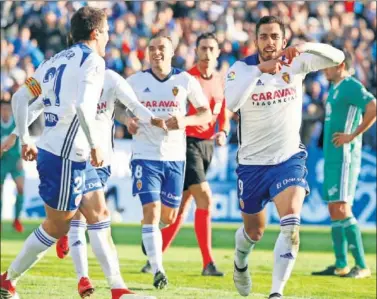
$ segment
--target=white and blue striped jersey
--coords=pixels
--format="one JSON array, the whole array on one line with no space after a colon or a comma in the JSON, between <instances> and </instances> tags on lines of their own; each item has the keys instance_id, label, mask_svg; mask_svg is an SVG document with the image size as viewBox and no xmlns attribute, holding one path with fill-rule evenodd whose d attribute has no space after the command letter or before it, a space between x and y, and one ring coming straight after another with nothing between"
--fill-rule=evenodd
<instances>
[{"instance_id":1,"label":"white and blue striped jersey","mask_svg":"<svg viewBox=\"0 0 377 299\"><path fill-rule=\"evenodd\" d=\"M105 78L101 96L97 104L97 112L95 126L97 137L101 142L99 145L103 153L104 162L102 168L111 165L111 158L113 150L114 118L117 100L118 101L128 108L131 112L141 120L148 123L154 115L139 102L132 88L126 80L114 71L107 69L105 72ZM45 108L43 102L43 98L39 97L29 106L28 113L28 125L34 122L37 117L42 113ZM17 129L13 133L18 134Z\"/></svg>"},{"instance_id":2,"label":"white and blue striped jersey","mask_svg":"<svg viewBox=\"0 0 377 299\"><path fill-rule=\"evenodd\" d=\"M306 43L306 52L295 58L290 66L284 66L280 72L275 74L262 73L257 66L259 62L258 53L235 63L228 71L225 86L225 96L228 109L239 114L238 137L239 141L238 162L244 165L274 165L284 162L297 153L305 149L300 140L300 130L302 117L303 81L307 73L338 65L344 60L344 53L326 44Z\"/></svg>"},{"instance_id":3,"label":"white and blue striped jersey","mask_svg":"<svg viewBox=\"0 0 377 299\"><path fill-rule=\"evenodd\" d=\"M127 79L135 92L139 101L148 109L158 117L166 120L172 115L180 115L185 116L187 112L187 108L188 100L195 108L204 107L208 107L208 101L203 92L199 82L187 72L174 68L164 81L157 78L150 69L136 73ZM139 121L139 129L136 135L133 136L133 141L132 148L133 152L132 159L138 159L164 161L184 161L186 158L186 140L185 129L174 130L166 132L143 121Z\"/></svg>"},{"instance_id":4,"label":"white and blue striped jersey","mask_svg":"<svg viewBox=\"0 0 377 299\"><path fill-rule=\"evenodd\" d=\"M90 149L88 141L80 125L75 108L77 105L85 85L90 86L90 93L93 103L86 103L86 112L91 119L95 118L97 105L103 85L105 69L105 64L104 59L84 44L77 44L69 48L60 52L45 62L38 68L33 76L39 83L42 90L41 94L44 107L45 128L37 144L38 147L56 155L74 161L80 162L88 160Z\"/></svg>"}]
</instances>

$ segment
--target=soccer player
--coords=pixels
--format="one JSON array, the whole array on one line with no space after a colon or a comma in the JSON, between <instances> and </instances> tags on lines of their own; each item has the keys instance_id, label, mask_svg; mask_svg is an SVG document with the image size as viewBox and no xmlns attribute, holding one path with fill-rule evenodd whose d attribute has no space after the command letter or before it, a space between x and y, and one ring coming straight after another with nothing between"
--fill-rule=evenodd
<instances>
[{"instance_id":1,"label":"soccer player","mask_svg":"<svg viewBox=\"0 0 377 299\"><path fill-rule=\"evenodd\" d=\"M20 148L21 148L19 143L11 150L3 154L0 154L0 161L1 165L0 170L0 222L2 218L2 202L3 198L2 194L4 182L8 173L12 176L12 178L16 185L17 191L15 206L15 216L13 224L14 229L18 232L23 232L24 228L19 218L23 207L24 197L24 173L22 164ZM2 101L0 102L1 108L1 127L0 131L2 142L8 137L15 127L15 122L12 113L11 106L10 102ZM1 222L0 225L1 228Z\"/></svg>"},{"instance_id":2,"label":"soccer player","mask_svg":"<svg viewBox=\"0 0 377 299\"><path fill-rule=\"evenodd\" d=\"M174 51L170 37L158 35L151 39L148 48L151 65L151 69L139 72L131 76L127 80L133 88L140 102L157 116L166 120L166 124L169 131L165 132L158 130L143 122L138 121L139 129L133 137L133 152L131 161L133 182L133 196L138 195L143 206L142 239L154 276L154 287L159 288L164 288L168 282L162 262L162 239L159 224L164 225L171 224L176 218L182 195L185 163L186 157L186 143L185 128L189 126L208 124L211 120L211 114L208 103L198 81L186 72L171 67L171 63ZM186 110L187 100L193 105L197 112L192 115L186 116Z\"/></svg>"},{"instance_id":3,"label":"soccer player","mask_svg":"<svg viewBox=\"0 0 377 299\"><path fill-rule=\"evenodd\" d=\"M192 126L186 128L187 141L186 160L186 166L183 197L177 218L174 223L166 227L161 230L163 242L163 252L169 247L182 225L193 196L196 202L195 221L195 231L198 243L201 251L203 263L203 268L202 275L207 276L223 276L223 273L217 270L212 253L212 246L211 211L212 205L211 198L212 196L210 187L206 178L206 174L212 158L214 149L214 139L217 145L222 146L226 143L226 139L229 128L229 122L225 105L223 90L223 80L220 75L216 72L217 60L220 53L218 42L215 35L211 33L206 33L199 36L196 42L196 52L198 60L197 64L187 72L199 81L208 100L213 116L210 123L200 126ZM192 115L196 113L195 107L189 103L188 115ZM142 268L142 272L150 272L150 265L148 261L147 264ZM218 119L219 130L216 134L215 128Z\"/></svg>"},{"instance_id":4,"label":"soccer player","mask_svg":"<svg viewBox=\"0 0 377 299\"><path fill-rule=\"evenodd\" d=\"M104 163L102 167L95 168L96 174L94 172L92 167L88 165L85 180L85 188L83 193L83 197L93 197L93 193L102 193L106 187L107 180L111 174L110 162L113 149L113 120L115 112L115 104L117 99L139 118L146 122L151 121L152 125L158 126L162 128L165 124L163 120L155 118L149 110L139 103L134 92L125 79L113 71L109 69L105 71L105 77L104 86L100 101L97 105L97 132L101 135L101 140L104 145ZM72 257L79 282L78 285L78 291L81 297L89 296L94 292L94 288L89 278L88 272L87 253L87 247L85 233L87 226L85 216L78 210L71 222L68 236L63 237L58 240L56 248L58 257L63 258L68 254L70 247ZM40 97L29 106L28 122L29 126L44 110L43 99ZM12 147L17 139L17 133L15 130L6 141L2 149L8 149Z\"/></svg>"},{"instance_id":5,"label":"soccer player","mask_svg":"<svg viewBox=\"0 0 377 299\"><path fill-rule=\"evenodd\" d=\"M1 277L1 294L10 298L16 294L15 285L21 276L36 263L57 240L68 232L71 220L79 206L88 222L88 231L92 247L110 286L113 299L118 299L132 293L125 284L121 276L116 251L111 236L109 213L106 206L103 194L94 192L90 199L87 193L85 200L81 201L85 183L85 176L88 172L87 159L91 156L91 165L98 168L104 164L97 137L94 132L96 128L95 118L98 100L103 86L105 67L103 58L108 38L108 27L106 15L102 10L91 7L82 7L71 18L71 33L75 46L60 52L39 66L35 73L13 96L12 104L22 147L22 158L27 161L37 160L37 167L40 179L39 193L45 203L46 218L42 225L28 237L20 253ZM43 96L45 128L38 143L38 149L30 142L27 130L28 102L39 95ZM93 168L92 175L97 174Z\"/></svg>"},{"instance_id":6,"label":"soccer player","mask_svg":"<svg viewBox=\"0 0 377 299\"><path fill-rule=\"evenodd\" d=\"M257 23L255 43L258 53L235 63L228 71L225 86L225 95L227 106L230 110L239 114L239 126L238 130L239 148L237 156L238 164L237 172L238 178L238 197L244 225L238 229L235 236L234 283L240 295L246 296L250 293L252 284L248 266L248 256L262 236L265 228L265 205L270 201L274 202L280 217L280 233L274 247L274 264L270 299L282 298L285 285L291 274L299 248L299 237L300 215L304 199L309 190L306 178L307 171L305 164L307 154L304 147L301 143L299 131L301 123L302 107L302 83L307 73L338 65L344 60L343 52L325 44L315 43L306 43L285 48L286 44L284 24L275 16L265 16Z\"/></svg>"},{"instance_id":7,"label":"soccer player","mask_svg":"<svg viewBox=\"0 0 377 299\"><path fill-rule=\"evenodd\" d=\"M336 275L344 277L362 278L371 277L371 272L366 263L361 233L356 220L352 212L352 207L361 166L362 144L362 134L371 127L376 120L376 100L359 81L349 75L349 71L352 65L352 57L346 52L346 58L343 63L338 66L325 69L326 78L333 83L329 91L326 103L326 111L324 129L324 155L325 159L324 170L324 198L328 205L331 220L333 248L336 260L335 265L329 267L323 271L311 273L315 275ZM357 265L350 270L347 261L347 253L349 247Z\"/></svg>"}]
</instances>

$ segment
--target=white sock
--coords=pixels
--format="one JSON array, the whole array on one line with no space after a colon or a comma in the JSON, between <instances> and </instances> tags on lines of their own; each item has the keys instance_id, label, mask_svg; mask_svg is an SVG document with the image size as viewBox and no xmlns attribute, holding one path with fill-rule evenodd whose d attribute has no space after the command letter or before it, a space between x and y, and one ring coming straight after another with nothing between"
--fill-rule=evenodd
<instances>
[{"instance_id":1,"label":"white sock","mask_svg":"<svg viewBox=\"0 0 377 299\"><path fill-rule=\"evenodd\" d=\"M27 238L21 251L16 258L9 267L7 277L12 283L15 286L20 277L28 270L34 266L44 255L47 251L57 240L47 234L41 224L34 232L30 234L28 238Z\"/></svg>"},{"instance_id":2,"label":"white sock","mask_svg":"<svg viewBox=\"0 0 377 299\"><path fill-rule=\"evenodd\" d=\"M142 239L152 270L154 274L160 271L165 273L162 263L162 237L161 232L158 225L148 224L144 224L142 227Z\"/></svg>"},{"instance_id":3,"label":"white sock","mask_svg":"<svg viewBox=\"0 0 377 299\"><path fill-rule=\"evenodd\" d=\"M110 223L111 223L109 218L95 224L87 225L87 227L90 241L92 249L97 258L106 277L109 285L111 289L123 289L127 288L127 287L121 275L120 271L119 262L115 246L112 239L111 232Z\"/></svg>"},{"instance_id":4,"label":"white sock","mask_svg":"<svg viewBox=\"0 0 377 299\"><path fill-rule=\"evenodd\" d=\"M236 231L235 238L235 246L236 244L235 253L235 263L237 267L237 268L241 269L245 268L248 264L248 257L253 248L255 247L256 241L253 241L247 234L244 229L244 225Z\"/></svg>"},{"instance_id":5,"label":"white sock","mask_svg":"<svg viewBox=\"0 0 377 299\"><path fill-rule=\"evenodd\" d=\"M86 227L86 223L82 221L78 220L72 220L70 225L70 229L68 235L68 239L70 251L71 256L73 260L76 273L79 281L83 277L89 277L88 270L87 244L85 235Z\"/></svg>"},{"instance_id":6,"label":"white sock","mask_svg":"<svg viewBox=\"0 0 377 299\"><path fill-rule=\"evenodd\" d=\"M291 214L286 216L282 217L280 221L281 231L276 242L274 250L274 267L273 272L271 293L278 293L283 295L283 291L286 283L290 277L295 263L299 248L299 235L300 217L297 215Z\"/></svg>"}]
</instances>

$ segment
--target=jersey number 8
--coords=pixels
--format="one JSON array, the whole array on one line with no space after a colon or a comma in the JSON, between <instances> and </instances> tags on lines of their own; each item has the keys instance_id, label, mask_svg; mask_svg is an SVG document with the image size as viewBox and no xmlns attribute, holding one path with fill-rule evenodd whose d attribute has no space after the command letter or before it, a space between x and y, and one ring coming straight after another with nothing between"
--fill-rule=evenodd
<instances>
[{"instance_id":1,"label":"jersey number 8","mask_svg":"<svg viewBox=\"0 0 377 299\"><path fill-rule=\"evenodd\" d=\"M135 170L135 178L139 179L142 178L142 166L140 165L136 165Z\"/></svg>"}]
</instances>

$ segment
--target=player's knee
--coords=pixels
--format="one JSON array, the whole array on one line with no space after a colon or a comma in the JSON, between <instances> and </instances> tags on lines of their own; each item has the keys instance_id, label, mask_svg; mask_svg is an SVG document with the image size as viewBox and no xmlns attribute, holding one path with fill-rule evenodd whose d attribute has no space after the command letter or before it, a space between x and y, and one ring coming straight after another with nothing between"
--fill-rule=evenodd
<instances>
[{"instance_id":1,"label":"player's knee","mask_svg":"<svg viewBox=\"0 0 377 299\"><path fill-rule=\"evenodd\" d=\"M344 202L339 202L337 203L329 204L329 211L331 219L336 220L342 220L352 215L352 212L348 204Z\"/></svg>"},{"instance_id":2,"label":"player's knee","mask_svg":"<svg viewBox=\"0 0 377 299\"><path fill-rule=\"evenodd\" d=\"M194 196L197 208L207 210L209 210L211 206L211 200L212 196L211 191L209 188L202 188L196 191L194 195Z\"/></svg>"},{"instance_id":3,"label":"player's knee","mask_svg":"<svg viewBox=\"0 0 377 299\"><path fill-rule=\"evenodd\" d=\"M284 236L292 242L292 245L294 245L298 246L300 242L299 227L301 227L297 224L292 225L282 226L281 227L281 231Z\"/></svg>"},{"instance_id":4,"label":"player's knee","mask_svg":"<svg viewBox=\"0 0 377 299\"><path fill-rule=\"evenodd\" d=\"M43 228L46 232L49 235L57 239L61 238L62 237L67 234L70 228L70 222L68 221L57 221L45 220L43 224Z\"/></svg>"},{"instance_id":5,"label":"player's knee","mask_svg":"<svg viewBox=\"0 0 377 299\"><path fill-rule=\"evenodd\" d=\"M260 227L252 227L246 228L245 226L245 231L250 238L251 240L256 241L256 242L261 240L264 234L264 228Z\"/></svg>"}]
</instances>

